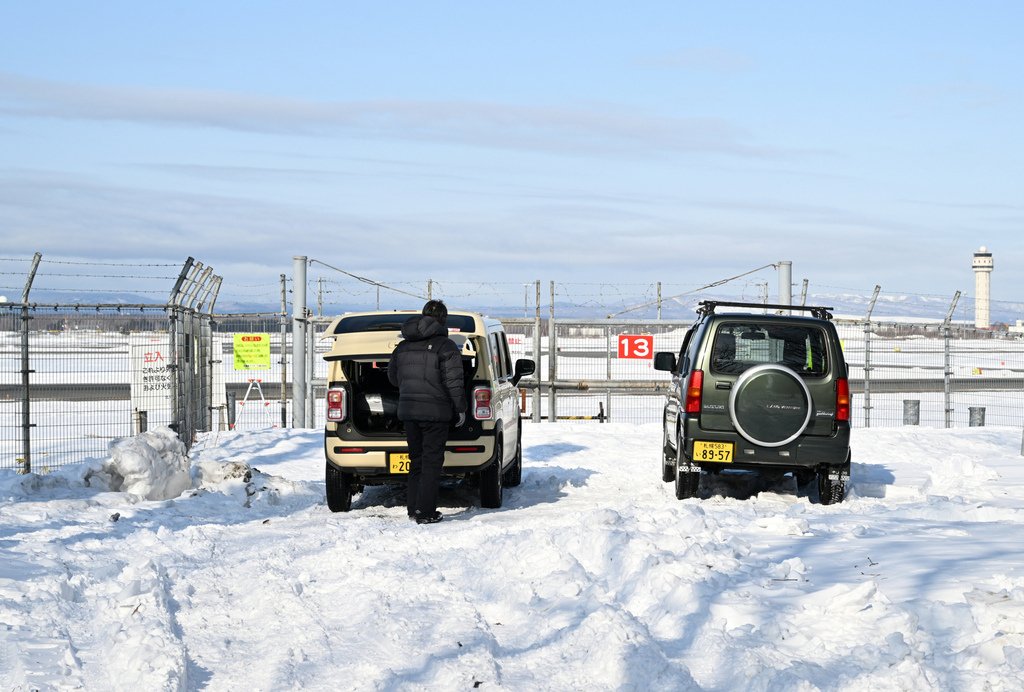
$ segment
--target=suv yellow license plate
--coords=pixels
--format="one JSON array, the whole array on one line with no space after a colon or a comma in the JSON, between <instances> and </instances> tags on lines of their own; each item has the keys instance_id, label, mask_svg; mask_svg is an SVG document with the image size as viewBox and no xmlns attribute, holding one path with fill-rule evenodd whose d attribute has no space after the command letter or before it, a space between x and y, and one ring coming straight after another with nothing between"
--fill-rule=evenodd
<instances>
[{"instance_id":1,"label":"suv yellow license plate","mask_svg":"<svg viewBox=\"0 0 1024 692\"><path fill-rule=\"evenodd\" d=\"M694 441L693 452L693 461L698 462L706 462L729 463L733 462L734 454L734 443L728 442Z\"/></svg>"},{"instance_id":2,"label":"suv yellow license plate","mask_svg":"<svg viewBox=\"0 0 1024 692\"><path fill-rule=\"evenodd\" d=\"M394 474L408 474L410 470L410 461L409 454L405 453L389 453L388 457L389 461L389 473Z\"/></svg>"}]
</instances>

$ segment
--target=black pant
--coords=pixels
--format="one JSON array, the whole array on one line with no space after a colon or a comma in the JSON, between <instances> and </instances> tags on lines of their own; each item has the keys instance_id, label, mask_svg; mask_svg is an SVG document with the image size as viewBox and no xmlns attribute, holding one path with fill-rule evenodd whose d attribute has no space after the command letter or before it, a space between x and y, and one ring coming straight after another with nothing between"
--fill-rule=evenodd
<instances>
[{"instance_id":1,"label":"black pant","mask_svg":"<svg viewBox=\"0 0 1024 692\"><path fill-rule=\"evenodd\" d=\"M423 517L432 516L436 511L440 477L444 459L444 450L449 430L449 422L403 421L410 455L410 470L407 482L407 508L410 515L417 514Z\"/></svg>"}]
</instances>

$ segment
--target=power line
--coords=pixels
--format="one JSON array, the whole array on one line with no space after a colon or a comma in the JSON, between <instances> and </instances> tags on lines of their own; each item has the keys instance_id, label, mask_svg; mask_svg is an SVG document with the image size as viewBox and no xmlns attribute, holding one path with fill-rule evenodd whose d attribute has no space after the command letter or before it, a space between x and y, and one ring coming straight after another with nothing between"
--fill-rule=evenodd
<instances>
[{"instance_id":1,"label":"power line","mask_svg":"<svg viewBox=\"0 0 1024 692\"><path fill-rule=\"evenodd\" d=\"M311 264L316 263L350 277L359 281L367 284L413 297L426 300L424 296L404 291L371 279L354 274L321 261L312 258L307 261Z\"/></svg>"},{"instance_id":2,"label":"power line","mask_svg":"<svg viewBox=\"0 0 1024 692\"><path fill-rule=\"evenodd\" d=\"M668 300L674 300L686 295L723 285L732 281L768 268L776 268L777 266L774 262L728 278L719 280L693 290L660 299L663 301ZM611 318L629 312L646 307L657 304L657 300L627 308L619 312L610 314L606 317Z\"/></svg>"}]
</instances>

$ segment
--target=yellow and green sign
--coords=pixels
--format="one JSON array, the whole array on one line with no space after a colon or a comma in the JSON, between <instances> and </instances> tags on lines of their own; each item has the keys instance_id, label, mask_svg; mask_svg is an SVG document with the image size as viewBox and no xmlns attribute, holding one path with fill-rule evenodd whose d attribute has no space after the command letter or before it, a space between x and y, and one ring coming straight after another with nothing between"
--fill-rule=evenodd
<instances>
[{"instance_id":1,"label":"yellow and green sign","mask_svg":"<svg viewBox=\"0 0 1024 692\"><path fill-rule=\"evenodd\" d=\"M245 334L235 333L234 338L234 370L269 370L271 366L270 341L270 335L266 333L258 334Z\"/></svg>"}]
</instances>

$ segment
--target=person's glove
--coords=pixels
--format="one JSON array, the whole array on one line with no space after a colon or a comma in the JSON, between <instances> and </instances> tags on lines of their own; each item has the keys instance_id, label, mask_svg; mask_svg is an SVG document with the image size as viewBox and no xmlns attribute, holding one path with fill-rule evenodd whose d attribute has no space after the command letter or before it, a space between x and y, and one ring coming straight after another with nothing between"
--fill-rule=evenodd
<instances>
[{"instance_id":1,"label":"person's glove","mask_svg":"<svg viewBox=\"0 0 1024 692\"><path fill-rule=\"evenodd\" d=\"M455 425L456 428L461 428L465 424L466 418L466 414L463 412L458 413Z\"/></svg>"}]
</instances>

